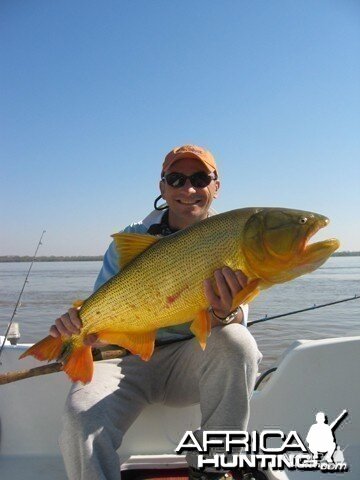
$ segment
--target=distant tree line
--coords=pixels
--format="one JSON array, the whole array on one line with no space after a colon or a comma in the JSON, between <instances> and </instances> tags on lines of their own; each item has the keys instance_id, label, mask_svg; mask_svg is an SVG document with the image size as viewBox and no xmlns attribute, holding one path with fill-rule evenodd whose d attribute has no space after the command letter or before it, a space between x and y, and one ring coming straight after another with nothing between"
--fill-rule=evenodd
<instances>
[{"instance_id":1,"label":"distant tree line","mask_svg":"<svg viewBox=\"0 0 360 480\"><path fill-rule=\"evenodd\" d=\"M36 262L64 262L85 261L102 261L104 256L40 256L35 259ZM18 256L12 255L14 256L8 255L10 256L0 256L0 263L21 262L31 262L33 257L27 256Z\"/></svg>"},{"instance_id":2,"label":"distant tree line","mask_svg":"<svg viewBox=\"0 0 360 480\"><path fill-rule=\"evenodd\" d=\"M103 261L103 256L42 256L36 257L35 261L40 262L63 262L86 261ZM33 257L25 256L8 255L6 256L0 256L0 263L21 262L30 262ZM331 256L337 257L360 256L360 251L344 251L340 252L336 252Z\"/></svg>"}]
</instances>

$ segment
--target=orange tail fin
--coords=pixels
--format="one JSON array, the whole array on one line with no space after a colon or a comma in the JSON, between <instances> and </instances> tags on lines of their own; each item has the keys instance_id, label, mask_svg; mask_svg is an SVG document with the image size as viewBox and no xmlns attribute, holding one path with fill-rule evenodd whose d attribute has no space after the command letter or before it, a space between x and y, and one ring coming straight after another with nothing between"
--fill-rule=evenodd
<instances>
[{"instance_id":1,"label":"orange tail fin","mask_svg":"<svg viewBox=\"0 0 360 480\"><path fill-rule=\"evenodd\" d=\"M20 357L20 359L31 355L41 361L48 360L48 361L56 359L64 362L63 370L65 371L73 382L80 381L85 384L91 381L93 374L93 360L91 347L85 345L75 348L71 342L66 342L64 343L61 337L55 338L51 336L48 336L37 343L24 352Z\"/></svg>"},{"instance_id":2,"label":"orange tail fin","mask_svg":"<svg viewBox=\"0 0 360 480\"><path fill-rule=\"evenodd\" d=\"M61 354L63 343L61 337L53 337L49 335L31 347L22 354L19 358L21 359L30 355L41 361L47 360L51 360L59 358Z\"/></svg>"}]
</instances>

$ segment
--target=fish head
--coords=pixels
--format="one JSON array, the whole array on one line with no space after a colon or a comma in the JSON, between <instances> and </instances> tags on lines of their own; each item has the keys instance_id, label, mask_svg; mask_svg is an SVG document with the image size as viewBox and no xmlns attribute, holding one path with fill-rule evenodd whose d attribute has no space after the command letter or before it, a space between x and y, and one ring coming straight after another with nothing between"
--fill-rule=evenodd
<instances>
[{"instance_id":1,"label":"fish head","mask_svg":"<svg viewBox=\"0 0 360 480\"><path fill-rule=\"evenodd\" d=\"M243 242L243 250L250 272L270 283L282 283L314 270L323 264L339 246L339 241L335 239L330 239L309 244L309 240L321 229L329 224L329 218L316 213L298 210L275 208L265 208L257 209L245 224Z\"/></svg>"}]
</instances>

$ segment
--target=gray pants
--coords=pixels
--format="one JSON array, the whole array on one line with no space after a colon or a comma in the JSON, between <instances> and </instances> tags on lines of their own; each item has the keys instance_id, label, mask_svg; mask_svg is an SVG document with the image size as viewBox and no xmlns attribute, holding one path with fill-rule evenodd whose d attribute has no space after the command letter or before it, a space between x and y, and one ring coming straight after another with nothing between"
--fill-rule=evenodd
<instances>
[{"instance_id":1,"label":"gray pants","mask_svg":"<svg viewBox=\"0 0 360 480\"><path fill-rule=\"evenodd\" d=\"M249 402L254 386L261 356L254 339L246 327L237 324L213 328L204 352L195 338L158 347L149 362L144 362L137 356L129 355L121 359L97 362L93 380L88 385L74 384L70 392L66 403L60 444L69 480L120 480L119 458L116 451L120 446L123 436L144 408L151 403L161 403L172 406L186 406L200 402L203 430L226 429L246 430L249 417Z\"/></svg>"}]
</instances>

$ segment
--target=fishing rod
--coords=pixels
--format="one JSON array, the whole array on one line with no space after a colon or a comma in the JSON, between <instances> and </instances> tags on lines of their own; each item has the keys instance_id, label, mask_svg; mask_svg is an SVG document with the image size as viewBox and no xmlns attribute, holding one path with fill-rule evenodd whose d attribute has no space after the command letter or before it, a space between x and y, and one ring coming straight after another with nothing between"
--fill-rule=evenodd
<instances>
[{"instance_id":1,"label":"fishing rod","mask_svg":"<svg viewBox=\"0 0 360 480\"><path fill-rule=\"evenodd\" d=\"M25 287L28 282L28 278L30 274L32 267L39 249L42 244L42 239L46 231L47 230L43 230L40 239L38 243L34 254L30 265L17 301L12 315L6 331L4 337L3 342L0 348L0 358L12 324L18 308L20 306L21 298L23 294ZM0 364L1 366L1 361Z\"/></svg>"},{"instance_id":2,"label":"fishing rod","mask_svg":"<svg viewBox=\"0 0 360 480\"><path fill-rule=\"evenodd\" d=\"M328 306L358 299L360 298L360 295L355 294L353 297L343 299L336 301L330 302L323 304L317 305L315 304L311 307L306 308L298 310L296 310L285 313L272 316L265 315L263 318L249 322L248 321L248 326L249 326L269 320L283 317L288 316L307 311L309 311Z\"/></svg>"}]
</instances>

